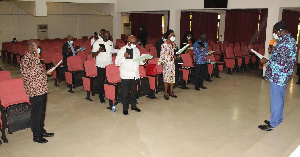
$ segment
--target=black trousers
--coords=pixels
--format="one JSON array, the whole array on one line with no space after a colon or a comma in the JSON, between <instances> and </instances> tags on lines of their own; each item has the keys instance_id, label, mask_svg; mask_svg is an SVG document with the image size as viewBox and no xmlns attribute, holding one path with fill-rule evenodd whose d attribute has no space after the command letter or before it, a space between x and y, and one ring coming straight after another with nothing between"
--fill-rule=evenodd
<instances>
[{"instance_id":1,"label":"black trousers","mask_svg":"<svg viewBox=\"0 0 300 157\"><path fill-rule=\"evenodd\" d=\"M196 64L195 67L194 82L195 87L203 86L203 80L205 77L207 66L207 64Z\"/></svg>"},{"instance_id":2,"label":"black trousers","mask_svg":"<svg viewBox=\"0 0 300 157\"><path fill-rule=\"evenodd\" d=\"M135 79L121 79L121 102L123 106L123 110L128 110L129 108L129 104L130 102L132 107L136 107L136 102L137 104L136 98L137 82Z\"/></svg>"},{"instance_id":3,"label":"black trousers","mask_svg":"<svg viewBox=\"0 0 300 157\"><path fill-rule=\"evenodd\" d=\"M29 97L32 108L31 115L31 127L33 134L34 138L35 137L41 138L43 133L47 132L46 131L44 128L45 115L46 111L47 93L44 94L39 96Z\"/></svg>"},{"instance_id":4,"label":"black trousers","mask_svg":"<svg viewBox=\"0 0 300 157\"><path fill-rule=\"evenodd\" d=\"M104 84L106 76L106 69L104 68L97 67L97 80L98 84L99 98L102 99L104 98Z\"/></svg>"}]
</instances>

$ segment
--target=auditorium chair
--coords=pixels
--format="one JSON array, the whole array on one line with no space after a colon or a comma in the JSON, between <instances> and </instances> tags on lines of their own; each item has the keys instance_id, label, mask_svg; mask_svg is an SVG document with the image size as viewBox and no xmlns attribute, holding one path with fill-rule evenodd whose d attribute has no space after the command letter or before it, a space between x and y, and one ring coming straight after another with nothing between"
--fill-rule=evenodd
<instances>
[{"instance_id":1,"label":"auditorium chair","mask_svg":"<svg viewBox=\"0 0 300 157\"><path fill-rule=\"evenodd\" d=\"M1 112L1 130L2 134L1 139L5 142L3 143L7 143L8 141L5 134L5 129L8 129L8 133L12 133L16 131L31 127L31 108L28 95L26 93L24 88L22 79L20 78L18 79L13 79L5 80L0 82L0 96L1 100L0 104Z\"/></svg>"},{"instance_id":2,"label":"auditorium chair","mask_svg":"<svg viewBox=\"0 0 300 157\"><path fill-rule=\"evenodd\" d=\"M156 69L156 75L149 75L149 73L147 71L147 64L146 67L146 74L149 80L150 89L153 90L150 92L156 93L157 95L158 91L162 90L162 87L161 87L163 83L162 78L163 70L162 65L158 65L158 62L159 58L155 58L148 60L148 67L150 64L155 65Z\"/></svg>"},{"instance_id":3,"label":"auditorium chair","mask_svg":"<svg viewBox=\"0 0 300 157\"><path fill-rule=\"evenodd\" d=\"M220 70L222 72L223 70L224 62L218 61L215 59L215 55L213 54L210 55L206 57L210 59L210 62L207 64L208 68L208 72L210 76L215 76L216 78L220 78L219 73Z\"/></svg>"},{"instance_id":4,"label":"auditorium chair","mask_svg":"<svg viewBox=\"0 0 300 157\"><path fill-rule=\"evenodd\" d=\"M251 55L249 53L247 46L242 46L241 48L242 56L244 57L244 61L245 65L244 63L244 69L246 69L249 63Z\"/></svg>"},{"instance_id":5,"label":"auditorium chair","mask_svg":"<svg viewBox=\"0 0 300 157\"><path fill-rule=\"evenodd\" d=\"M260 52L258 53L264 56L265 54L265 52L264 48L260 48L258 52ZM263 64L259 62L259 69L262 70L263 68Z\"/></svg>"},{"instance_id":6,"label":"auditorium chair","mask_svg":"<svg viewBox=\"0 0 300 157\"><path fill-rule=\"evenodd\" d=\"M220 61L222 57L222 53L221 50L220 45L216 44L214 46L213 44L213 49L211 50L215 51L214 56L215 54L215 59L218 61Z\"/></svg>"},{"instance_id":7,"label":"auditorium chair","mask_svg":"<svg viewBox=\"0 0 300 157\"><path fill-rule=\"evenodd\" d=\"M192 81L192 70L193 70L195 66L194 67L193 61L190 55L191 54L181 54L181 56L183 63L181 66L180 70L182 71L183 75L183 79L185 82L183 83L187 83L186 84Z\"/></svg>"},{"instance_id":8,"label":"auditorium chair","mask_svg":"<svg viewBox=\"0 0 300 157\"><path fill-rule=\"evenodd\" d=\"M0 71L0 82L6 80L12 79L11 76L10 72L8 71Z\"/></svg>"},{"instance_id":9,"label":"auditorium chair","mask_svg":"<svg viewBox=\"0 0 300 157\"><path fill-rule=\"evenodd\" d=\"M94 101L90 98L91 94L94 95L94 89L95 89L94 87L97 75L97 67L95 65L96 61L94 58L93 60L89 60L85 61L84 65L85 71L85 75L83 78L82 76L83 84L84 91L85 89L87 92L87 96L88 97L84 98L90 101Z\"/></svg>"},{"instance_id":10,"label":"auditorium chair","mask_svg":"<svg viewBox=\"0 0 300 157\"><path fill-rule=\"evenodd\" d=\"M18 49L18 53L16 57L16 61L19 66L20 64L20 62L23 56L24 56L27 49L26 46L20 46Z\"/></svg>"},{"instance_id":11,"label":"auditorium chair","mask_svg":"<svg viewBox=\"0 0 300 157\"><path fill-rule=\"evenodd\" d=\"M150 48L154 46L151 44L146 44L145 47L146 51L150 52Z\"/></svg>"},{"instance_id":12,"label":"auditorium chair","mask_svg":"<svg viewBox=\"0 0 300 157\"><path fill-rule=\"evenodd\" d=\"M139 68L140 79L139 79L137 88L138 90L137 89L138 93L137 91L137 97L139 97L143 96L148 95L147 98L155 99L156 97L155 98L155 93L150 91L150 89L149 78L147 77L145 67L142 65L140 65Z\"/></svg>"},{"instance_id":13,"label":"auditorium chair","mask_svg":"<svg viewBox=\"0 0 300 157\"><path fill-rule=\"evenodd\" d=\"M84 75L85 74L82 62L80 57L78 56L72 56L67 58L67 62L68 68L66 72L65 73L66 82L69 87L69 91L68 92L74 93L72 89L77 87L82 86L82 78Z\"/></svg>"},{"instance_id":14,"label":"auditorium chair","mask_svg":"<svg viewBox=\"0 0 300 157\"><path fill-rule=\"evenodd\" d=\"M109 105L108 109L110 109L111 110L113 105L117 105L120 101L119 93L119 89L121 82L119 67L113 64L111 64L106 66L106 82L104 85L105 96L108 100L109 98Z\"/></svg>"},{"instance_id":15,"label":"auditorium chair","mask_svg":"<svg viewBox=\"0 0 300 157\"><path fill-rule=\"evenodd\" d=\"M75 55L78 56L82 59L81 60L83 64L87 59L87 55L89 55L84 51L80 51L82 52L79 52Z\"/></svg>"},{"instance_id":16,"label":"auditorium chair","mask_svg":"<svg viewBox=\"0 0 300 157\"><path fill-rule=\"evenodd\" d=\"M152 57L157 57L157 52L156 47L151 47L150 50L150 55L154 56Z\"/></svg>"},{"instance_id":17,"label":"auditorium chair","mask_svg":"<svg viewBox=\"0 0 300 157\"><path fill-rule=\"evenodd\" d=\"M241 49L240 46L235 46L234 49L234 55L237 59L237 64L238 62L237 66L238 64L237 69L238 72L243 63L244 59L244 58L241 53Z\"/></svg>"},{"instance_id":18,"label":"auditorium chair","mask_svg":"<svg viewBox=\"0 0 300 157\"><path fill-rule=\"evenodd\" d=\"M227 74L231 74L232 76L232 71L236 66L237 58L234 56L233 49L232 47L227 47L225 52L225 56L224 58L225 62L225 66L229 69L228 70Z\"/></svg>"},{"instance_id":19,"label":"auditorium chair","mask_svg":"<svg viewBox=\"0 0 300 157\"><path fill-rule=\"evenodd\" d=\"M89 54L87 57L87 60L93 60L94 59L92 55L93 54Z\"/></svg>"}]
</instances>

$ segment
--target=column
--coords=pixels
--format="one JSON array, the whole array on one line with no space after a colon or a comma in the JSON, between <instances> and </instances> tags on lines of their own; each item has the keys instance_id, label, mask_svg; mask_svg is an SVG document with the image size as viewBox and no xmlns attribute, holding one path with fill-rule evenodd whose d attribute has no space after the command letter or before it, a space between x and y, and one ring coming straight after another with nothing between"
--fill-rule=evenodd
<instances>
[{"instance_id":1,"label":"column","mask_svg":"<svg viewBox=\"0 0 300 157\"><path fill-rule=\"evenodd\" d=\"M173 9L171 10L170 11L170 18L169 22L170 20L169 27L170 29L174 30L176 37L175 45L176 44L178 46L180 46L180 22L181 14L181 10L177 9Z\"/></svg>"},{"instance_id":2,"label":"column","mask_svg":"<svg viewBox=\"0 0 300 157\"><path fill-rule=\"evenodd\" d=\"M120 39L121 37L121 28L122 30L121 25L121 14L120 12L116 12L114 17L113 18L113 34L112 32L114 41L115 43L116 39Z\"/></svg>"}]
</instances>

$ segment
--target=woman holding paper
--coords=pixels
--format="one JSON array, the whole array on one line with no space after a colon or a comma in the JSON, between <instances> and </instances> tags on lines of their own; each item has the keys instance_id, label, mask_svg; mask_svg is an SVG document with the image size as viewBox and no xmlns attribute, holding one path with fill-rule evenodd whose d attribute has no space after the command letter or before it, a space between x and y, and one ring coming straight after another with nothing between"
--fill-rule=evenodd
<instances>
[{"instance_id":1,"label":"woman holding paper","mask_svg":"<svg viewBox=\"0 0 300 157\"><path fill-rule=\"evenodd\" d=\"M175 40L175 35L173 30L168 30L165 35L165 39L167 39L167 40L161 47L161 55L159 61L163 66L163 76L165 92L164 97L167 100L169 100L169 96L176 98L178 97L173 93L173 91L175 80L175 66L174 59L176 58L175 55L175 51L177 48L177 47L174 42ZM168 95L168 87L170 84L170 92Z\"/></svg>"}]
</instances>

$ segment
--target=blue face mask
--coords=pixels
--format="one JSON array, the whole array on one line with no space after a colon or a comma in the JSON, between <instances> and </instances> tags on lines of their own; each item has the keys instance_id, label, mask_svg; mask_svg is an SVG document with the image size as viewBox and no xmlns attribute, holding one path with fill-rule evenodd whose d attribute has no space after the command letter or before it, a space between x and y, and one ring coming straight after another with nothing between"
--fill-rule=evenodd
<instances>
[{"instance_id":1,"label":"blue face mask","mask_svg":"<svg viewBox=\"0 0 300 157\"><path fill-rule=\"evenodd\" d=\"M40 54L41 53L41 49L39 48L37 48L38 53Z\"/></svg>"},{"instance_id":2,"label":"blue face mask","mask_svg":"<svg viewBox=\"0 0 300 157\"><path fill-rule=\"evenodd\" d=\"M71 45L72 43L73 45L73 41L69 41Z\"/></svg>"}]
</instances>

